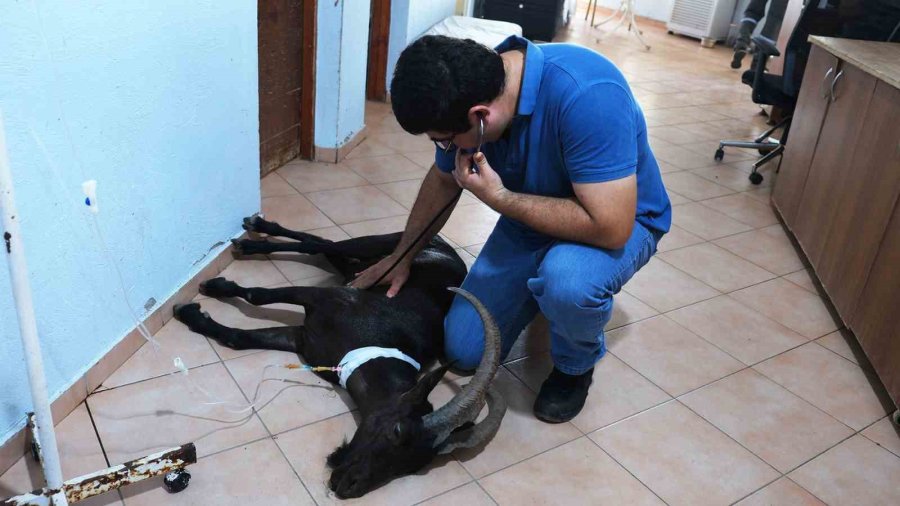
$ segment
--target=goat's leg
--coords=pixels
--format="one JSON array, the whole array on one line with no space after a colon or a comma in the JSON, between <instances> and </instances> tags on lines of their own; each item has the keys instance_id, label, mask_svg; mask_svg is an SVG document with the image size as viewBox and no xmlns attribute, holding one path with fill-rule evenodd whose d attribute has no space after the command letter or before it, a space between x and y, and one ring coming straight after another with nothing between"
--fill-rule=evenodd
<instances>
[{"instance_id":1,"label":"goat's leg","mask_svg":"<svg viewBox=\"0 0 900 506\"><path fill-rule=\"evenodd\" d=\"M211 279L201 283L199 291L204 295L215 298L239 297L254 305L265 305L277 303L284 303L308 306L322 296L321 290L326 290L330 288L312 287L291 287L273 288L243 287L232 281L220 277Z\"/></svg>"},{"instance_id":2,"label":"goat's leg","mask_svg":"<svg viewBox=\"0 0 900 506\"><path fill-rule=\"evenodd\" d=\"M247 231L261 233L275 237L285 237L301 241L306 241L324 243L330 243L331 241L311 234L288 229L275 222L268 221L257 215L244 218L242 227Z\"/></svg>"},{"instance_id":3,"label":"goat's leg","mask_svg":"<svg viewBox=\"0 0 900 506\"><path fill-rule=\"evenodd\" d=\"M264 240L238 239L232 239L235 252L242 255L266 254L280 252L290 252L310 254L317 254L322 253L330 256L336 253L336 249L334 243L316 242L271 242Z\"/></svg>"},{"instance_id":4,"label":"goat's leg","mask_svg":"<svg viewBox=\"0 0 900 506\"><path fill-rule=\"evenodd\" d=\"M183 304L174 307L174 316L192 331L213 339L223 345L236 350L251 349L263 349L284 351L297 353L302 346L301 342L305 335L305 328L301 326L278 327L250 330L236 329L222 325L211 318L208 314L201 311L199 303Z\"/></svg>"}]
</instances>

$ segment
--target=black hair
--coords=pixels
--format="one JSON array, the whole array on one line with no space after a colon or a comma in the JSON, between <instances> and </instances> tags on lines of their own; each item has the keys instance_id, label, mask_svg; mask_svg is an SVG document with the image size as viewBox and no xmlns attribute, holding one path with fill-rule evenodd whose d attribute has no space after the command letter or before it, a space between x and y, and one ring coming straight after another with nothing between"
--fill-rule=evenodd
<instances>
[{"instance_id":1,"label":"black hair","mask_svg":"<svg viewBox=\"0 0 900 506\"><path fill-rule=\"evenodd\" d=\"M470 39L459 39L442 36L424 36L410 45L402 52L396 65L390 88L392 107L397 120L403 129L414 134L420 134L430 130L453 133L463 133L471 128L468 118L469 109L478 104L490 102L499 97L504 88L506 76L502 59L497 52Z\"/></svg>"}]
</instances>

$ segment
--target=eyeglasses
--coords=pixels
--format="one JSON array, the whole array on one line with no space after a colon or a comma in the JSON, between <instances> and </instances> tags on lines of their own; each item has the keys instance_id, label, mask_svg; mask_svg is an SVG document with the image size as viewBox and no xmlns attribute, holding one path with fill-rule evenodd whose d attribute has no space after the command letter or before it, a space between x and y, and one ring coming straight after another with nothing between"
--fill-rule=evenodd
<instances>
[{"instance_id":1,"label":"eyeglasses","mask_svg":"<svg viewBox=\"0 0 900 506\"><path fill-rule=\"evenodd\" d=\"M448 139L442 140L433 140L433 141L437 147L447 153L454 147L453 139L454 140L457 134L455 134ZM476 152L480 152L483 144L484 128L483 116L479 115L479 121L478 140Z\"/></svg>"}]
</instances>

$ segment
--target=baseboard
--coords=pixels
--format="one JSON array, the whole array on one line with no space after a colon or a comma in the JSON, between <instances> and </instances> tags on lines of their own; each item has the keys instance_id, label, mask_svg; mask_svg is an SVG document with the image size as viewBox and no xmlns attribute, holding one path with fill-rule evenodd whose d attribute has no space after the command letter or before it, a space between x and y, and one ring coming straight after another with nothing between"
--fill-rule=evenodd
<instances>
[{"instance_id":1,"label":"baseboard","mask_svg":"<svg viewBox=\"0 0 900 506\"><path fill-rule=\"evenodd\" d=\"M364 126L363 128L342 145L336 148L326 148L318 146L314 146L314 160L323 162L336 163L341 161L356 147L367 137L367 127Z\"/></svg>"},{"instance_id":2,"label":"baseboard","mask_svg":"<svg viewBox=\"0 0 900 506\"><path fill-rule=\"evenodd\" d=\"M135 353L146 342L136 327L105 354L65 391L50 403L55 426L67 416ZM198 295L200 283L221 273L232 260L232 247L230 243L224 250L143 321L149 333L154 334L172 319L174 305L189 302ZM23 427L0 445L0 475L5 472L30 450L30 438L27 434L27 430Z\"/></svg>"}]
</instances>

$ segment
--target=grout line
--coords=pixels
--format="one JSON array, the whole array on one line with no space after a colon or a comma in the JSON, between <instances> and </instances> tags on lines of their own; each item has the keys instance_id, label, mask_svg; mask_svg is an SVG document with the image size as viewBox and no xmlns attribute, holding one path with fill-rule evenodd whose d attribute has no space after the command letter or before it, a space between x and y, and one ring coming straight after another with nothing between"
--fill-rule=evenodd
<instances>
[{"instance_id":1,"label":"grout line","mask_svg":"<svg viewBox=\"0 0 900 506\"><path fill-rule=\"evenodd\" d=\"M84 401L85 406L89 416L95 435L100 446L103 457L107 467L111 467L111 464L106 451L101 437L88 402L87 397Z\"/></svg>"},{"instance_id":2,"label":"grout line","mask_svg":"<svg viewBox=\"0 0 900 506\"><path fill-rule=\"evenodd\" d=\"M609 452L604 449L599 443L589 436L586 436L589 441L618 465L628 473L636 480L640 483L663 503L668 505L669 504L646 483L639 478L629 469L617 459Z\"/></svg>"}]
</instances>

